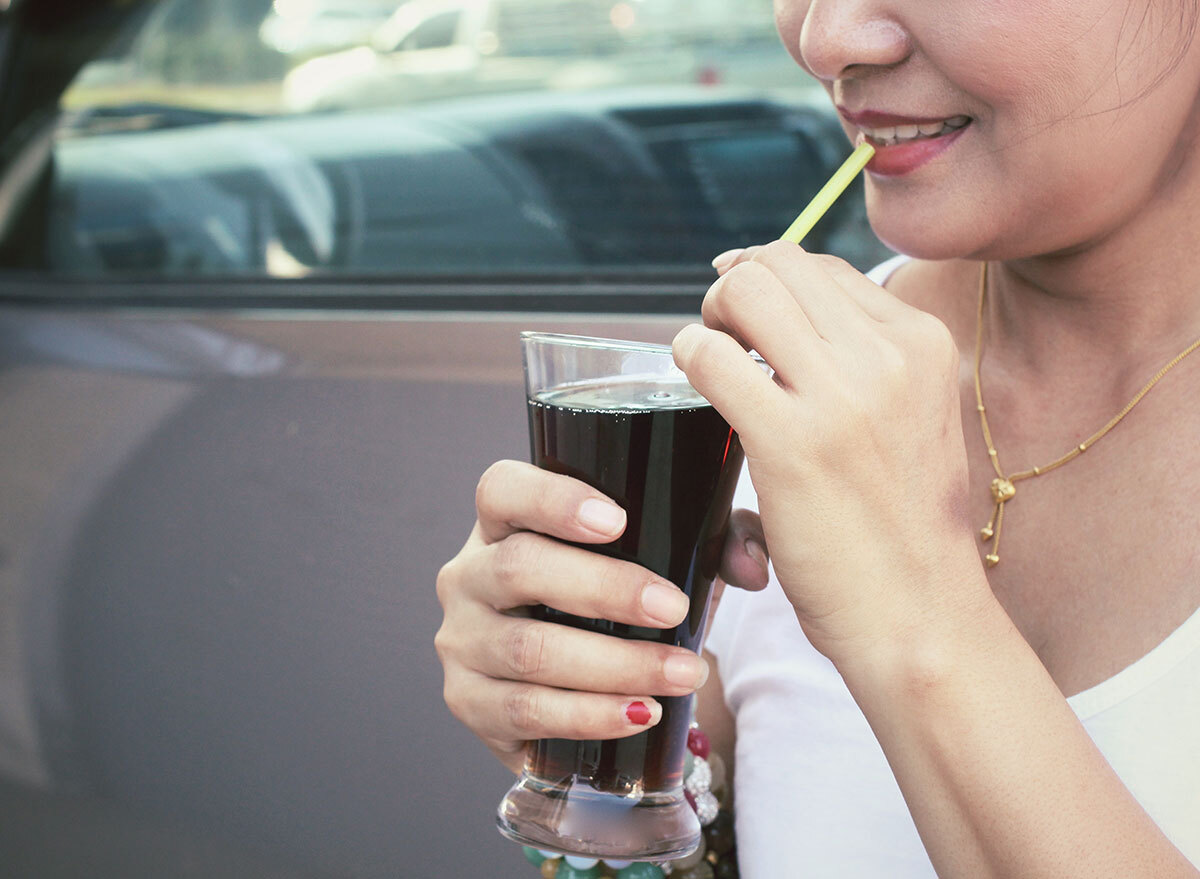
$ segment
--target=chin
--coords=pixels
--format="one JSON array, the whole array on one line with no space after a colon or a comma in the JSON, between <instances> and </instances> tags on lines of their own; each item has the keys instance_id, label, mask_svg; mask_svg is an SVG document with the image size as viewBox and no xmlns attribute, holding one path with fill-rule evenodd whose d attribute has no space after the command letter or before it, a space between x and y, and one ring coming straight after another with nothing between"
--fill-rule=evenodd
<instances>
[{"instance_id":1,"label":"chin","mask_svg":"<svg viewBox=\"0 0 1200 879\"><path fill-rule=\"evenodd\" d=\"M935 261L962 258L976 258L988 249L978 235L958 234L943 228L930 228L919 223L891 224L878 223L872 218L871 225L879 240L894 251L917 259Z\"/></svg>"},{"instance_id":2,"label":"chin","mask_svg":"<svg viewBox=\"0 0 1200 879\"><path fill-rule=\"evenodd\" d=\"M919 207L903 208L897 205L889 205L885 208L878 200L867 198L868 220L877 237L892 250L918 259L935 261L963 258L996 259L997 242L989 236L984 217L958 216L928 206L923 211Z\"/></svg>"}]
</instances>

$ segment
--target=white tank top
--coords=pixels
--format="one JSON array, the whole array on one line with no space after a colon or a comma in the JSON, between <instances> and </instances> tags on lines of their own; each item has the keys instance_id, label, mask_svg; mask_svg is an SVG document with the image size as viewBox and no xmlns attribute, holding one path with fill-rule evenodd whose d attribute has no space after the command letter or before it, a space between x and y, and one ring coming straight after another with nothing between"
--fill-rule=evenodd
<instances>
[{"instance_id":1,"label":"white tank top","mask_svg":"<svg viewBox=\"0 0 1200 879\"><path fill-rule=\"evenodd\" d=\"M832 663L809 645L774 574L764 593L727 589L705 645L718 659L727 703L737 720L736 824L741 875L746 879L833 877L840 879L937 879L879 744ZM1122 781L1183 854L1200 867L1200 609L1151 652L1106 681L1067 700ZM743 473L734 506L757 509L757 501L748 477ZM902 259L880 265L871 275L882 284Z\"/></svg>"}]
</instances>

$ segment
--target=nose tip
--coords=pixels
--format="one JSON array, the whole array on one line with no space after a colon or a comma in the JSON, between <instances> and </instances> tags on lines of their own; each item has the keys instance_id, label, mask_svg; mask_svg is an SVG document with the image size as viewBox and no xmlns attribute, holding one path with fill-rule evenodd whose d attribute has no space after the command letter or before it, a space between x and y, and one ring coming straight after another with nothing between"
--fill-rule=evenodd
<instances>
[{"instance_id":1,"label":"nose tip","mask_svg":"<svg viewBox=\"0 0 1200 879\"><path fill-rule=\"evenodd\" d=\"M818 0L810 5L799 35L799 52L803 65L817 78L827 82L899 64L911 54L912 48L908 33L896 20L868 8L871 4L828 2Z\"/></svg>"}]
</instances>

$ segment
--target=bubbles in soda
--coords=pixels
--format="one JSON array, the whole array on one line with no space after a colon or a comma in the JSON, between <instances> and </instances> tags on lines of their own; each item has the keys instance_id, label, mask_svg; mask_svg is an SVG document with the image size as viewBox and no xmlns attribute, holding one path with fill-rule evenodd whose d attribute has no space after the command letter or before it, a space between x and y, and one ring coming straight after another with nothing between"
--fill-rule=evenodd
<instances>
[{"instance_id":1,"label":"bubbles in soda","mask_svg":"<svg viewBox=\"0 0 1200 879\"><path fill-rule=\"evenodd\" d=\"M643 378L635 377L622 377L577 384L567 384L539 393L532 403L538 405L548 405L567 409L610 412L639 412L682 409L711 408L707 401L681 377L661 378Z\"/></svg>"}]
</instances>

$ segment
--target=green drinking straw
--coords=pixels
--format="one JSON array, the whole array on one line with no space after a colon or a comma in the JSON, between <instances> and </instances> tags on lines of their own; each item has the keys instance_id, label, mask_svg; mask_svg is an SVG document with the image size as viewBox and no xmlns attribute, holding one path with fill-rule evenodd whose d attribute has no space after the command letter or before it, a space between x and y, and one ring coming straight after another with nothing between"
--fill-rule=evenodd
<instances>
[{"instance_id":1,"label":"green drinking straw","mask_svg":"<svg viewBox=\"0 0 1200 879\"><path fill-rule=\"evenodd\" d=\"M781 239L798 245L872 158L875 152L874 148L864 140L853 152L783 234Z\"/></svg>"}]
</instances>

